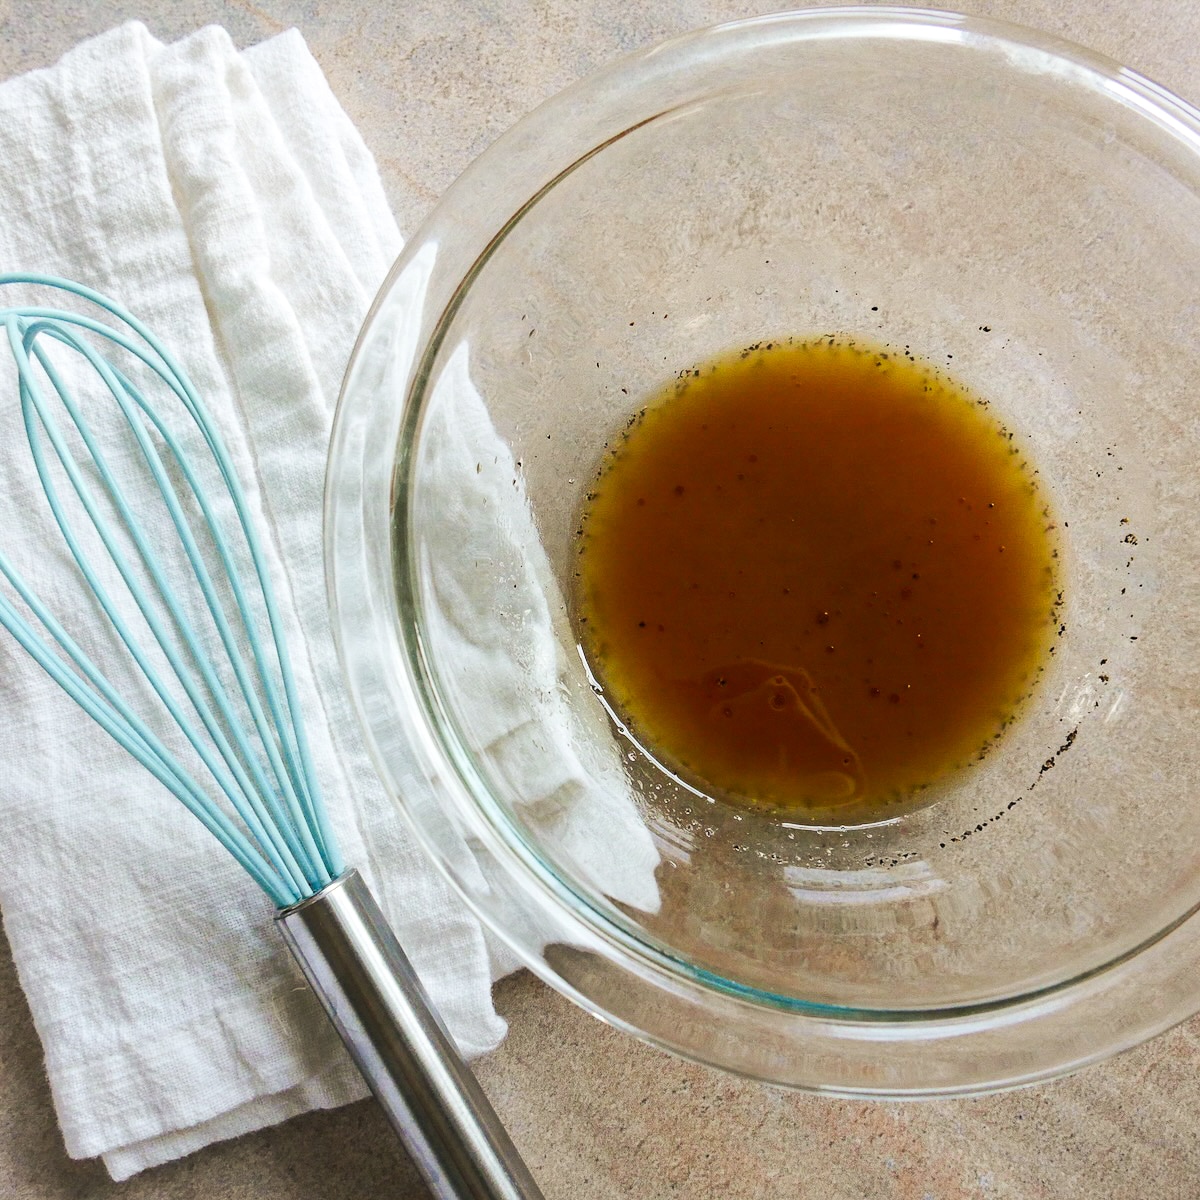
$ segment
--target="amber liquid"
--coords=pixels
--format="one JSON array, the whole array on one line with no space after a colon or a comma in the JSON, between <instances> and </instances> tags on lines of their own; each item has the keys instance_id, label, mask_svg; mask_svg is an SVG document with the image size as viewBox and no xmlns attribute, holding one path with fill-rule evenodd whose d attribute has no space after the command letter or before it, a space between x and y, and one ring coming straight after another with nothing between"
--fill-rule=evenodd
<instances>
[{"instance_id":1,"label":"amber liquid","mask_svg":"<svg viewBox=\"0 0 1200 1200\"><path fill-rule=\"evenodd\" d=\"M614 711L640 743L668 769L717 798L798 814L876 817L985 754L1027 698L1046 662L1057 620L1057 552L1053 520L1030 464L984 405L929 368L874 347L828 339L745 350L692 371L644 408L606 458L586 504L580 528L575 618L582 647Z\"/></svg>"}]
</instances>

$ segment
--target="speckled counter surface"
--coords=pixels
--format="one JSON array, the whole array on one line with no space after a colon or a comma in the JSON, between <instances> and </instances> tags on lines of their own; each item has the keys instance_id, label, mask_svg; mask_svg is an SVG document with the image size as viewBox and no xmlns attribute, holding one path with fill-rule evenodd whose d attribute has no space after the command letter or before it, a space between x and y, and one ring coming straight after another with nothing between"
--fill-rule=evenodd
<instances>
[{"instance_id":1,"label":"speckled counter surface","mask_svg":"<svg viewBox=\"0 0 1200 1200\"><path fill-rule=\"evenodd\" d=\"M496 989L511 1034L500 1050L479 1064L481 1079L551 1200L658 1200L663 1197L924 1200L966 1198L1190 1198L1200 1196L1200 1018L1118 1059L1067 1080L1000 1097L906 1105L858 1103L787 1094L672 1059L598 1023L523 973ZM222 23L243 47L292 25L298 27L375 154L402 229L412 230L456 174L511 123L544 98L614 56L692 27L770 10L728 0L420 0L368 5L359 0L146 0L0 0L0 78L52 62L75 42L131 18L141 18L160 39L174 39L206 23ZM41 1066L41 1051L4 942L0 941L0 1196L8 1200L122 1197L126 1200L424 1198L423 1188L372 1103L314 1115L203 1152L120 1185L111 1183L98 1163L71 1163L62 1148ZM1200 6L1181 0L979 0L973 11L1049 30L1114 57L1200 103Z\"/></svg>"}]
</instances>

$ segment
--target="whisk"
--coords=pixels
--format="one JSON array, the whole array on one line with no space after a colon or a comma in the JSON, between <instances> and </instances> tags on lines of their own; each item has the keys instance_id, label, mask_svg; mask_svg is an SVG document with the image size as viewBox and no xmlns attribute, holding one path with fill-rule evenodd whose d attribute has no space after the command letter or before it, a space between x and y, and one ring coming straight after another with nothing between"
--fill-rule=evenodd
<instances>
[{"instance_id":1,"label":"whisk","mask_svg":"<svg viewBox=\"0 0 1200 1200\"><path fill-rule=\"evenodd\" d=\"M83 300L86 313L34 306L0 308L0 316L17 369L21 412L38 478L79 577L116 636L68 630L1 551L0 570L14 594L0 593L0 622L56 683L212 833L273 901L280 931L356 1064L438 1200L540 1200L540 1192L471 1072L461 1059L362 877L342 861L317 785L278 605L247 501L226 449L186 373L144 325L115 303L87 287L47 275L0 275L0 284L38 285ZM113 659L84 647L86 641L124 658L149 686L147 706L112 683Z\"/></svg>"}]
</instances>

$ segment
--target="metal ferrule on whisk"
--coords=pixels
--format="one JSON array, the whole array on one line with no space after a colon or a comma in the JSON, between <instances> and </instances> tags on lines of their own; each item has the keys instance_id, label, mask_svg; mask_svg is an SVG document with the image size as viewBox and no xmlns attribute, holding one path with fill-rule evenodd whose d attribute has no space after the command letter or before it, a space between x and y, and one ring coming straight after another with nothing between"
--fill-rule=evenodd
<instances>
[{"instance_id":1,"label":"metal ferrule on whisk","mask_svg":"<svg viewBox=\"0 0 1200 1200\"><path fill-rule=\"evenodd\" d=\"M314 896L280 912L276 919L284 938L371 1089L438 1200L541 1200L541 1193L479 1085L431 1007L415 973L360 874L350 869Z\"/></svg>"}]
</instances>

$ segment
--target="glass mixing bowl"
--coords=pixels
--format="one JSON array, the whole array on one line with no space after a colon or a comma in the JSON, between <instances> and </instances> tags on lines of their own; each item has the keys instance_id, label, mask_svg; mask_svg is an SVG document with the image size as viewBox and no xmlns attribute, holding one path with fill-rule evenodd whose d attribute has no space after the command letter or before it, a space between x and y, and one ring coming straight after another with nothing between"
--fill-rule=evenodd
<instances>
[{"instance_id":1,"label":"glass mixing bowl","mask_svg":"<svg viewBox=\"0 0 1200 1200\"><path fill-rule=\"evenodd\" d=\"M858 1095L952 1094L1013 1085L1061 1073L1135 1043L1200 1009L1200 678L1200 411L1195 402L1200 265L1200 113L1116 64L1036 34L948 13L862 8L791 13L701 31L628 58L546 103L499 140L453 185L398 260L371 313L348 373L331 451L326 541L336 627L351 689L381 776L423 843L483 921L540 976L599 1016L682 1054L783 1084ZM822 333L857 335L910 350L987 399L1036 466L1064 525L1063 619L1045 684L994 752L916 812L855 827L814 827L717 803L663 771L622 728L579 652L569 616L578 513L604 451L648 397L685 367L765 338Z\"/></svg>"}]
</instances>

